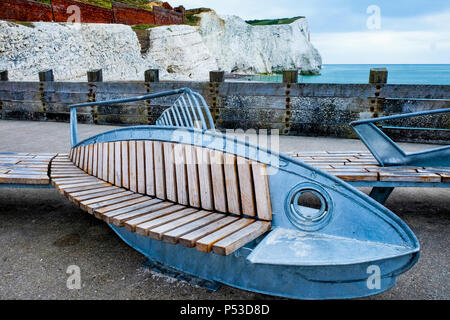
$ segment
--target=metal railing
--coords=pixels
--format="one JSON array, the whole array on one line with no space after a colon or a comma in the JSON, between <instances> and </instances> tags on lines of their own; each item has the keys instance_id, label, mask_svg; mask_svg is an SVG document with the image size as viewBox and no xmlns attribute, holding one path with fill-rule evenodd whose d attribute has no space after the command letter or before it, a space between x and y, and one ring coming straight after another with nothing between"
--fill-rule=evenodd
<instances>
[{"instance_id":1,"label":"metal railing","mask_svg":"<svg viewBox=\"0 0 450 320\"><path fill-rule=\"evenodd\" d=\"M377 160L381 166L397 166L404 165L427 166L450 166L450 146L433 149L420 152L407 154L391 139L374 124L378 122L408 118L446 113L450 113L450 109L438 109L427 111L417 112L356 121L351 123L352 127L367 147ZM446 132L450 130L446 129L413 127L401 127L387 126L386 129L421 130L437 130Z\"/></svg>"},{"instance_id":2,"label":"metal railing","mask_svg":"<svg viewBox=\"0 0 450 320\"><path fill-rule=\"evenodd\" d=\"M77 109L85 107L102 106L148 100L174 95L180 95L172 106L165 110L155 124L159 126L167 126L193 128L204 130L215 130L214 122L211 115L208 105L202 96L188 88L184 88L174 90L130 98L75 104L70 106L70 115L71 143L72 147L77 146L78 140Z\"/></svg>"}]
</instances>

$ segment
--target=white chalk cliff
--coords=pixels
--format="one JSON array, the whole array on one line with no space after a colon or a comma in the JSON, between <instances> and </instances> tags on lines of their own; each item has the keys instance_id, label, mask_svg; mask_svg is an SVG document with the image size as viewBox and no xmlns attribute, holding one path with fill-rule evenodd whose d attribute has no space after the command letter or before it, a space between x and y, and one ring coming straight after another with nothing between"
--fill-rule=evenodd
<instances>
[{"instance_id":1,"label":"white chalk cliff","mask_svg":"<svg viewBox=\"0 0 450 320\"><path fill-rule=\"evenodd\" d=\"M53 69L56 81L86 81L86 71L94 69L103 69L104 81L123 80L144 80L144 70L151 68L160 68L160 77L164 80L209 80L209 71L220 69L229 72L266 73L286 69L298 68L305 72L319 72L321 64L320 55L307 39L308 31L306 20L300 19L289 25L252 27L237 17L219 17L213 12L201 13L201 21L198 27L183 25L164 26L149 29L149 48L141 55L141 46L135 32L129 26L110 24L70 24L37 22L26 26L0 20L0 70L8 70L10 80L37 81L39 70Z\"/></svg>"},{"instance_id":2,"label":"white chalk cliff","mask_svg":"<svg viewBox=\"0 0 450 320\"><path fill-rule=\"evenodd\" d=\"M201 20L199 31L207 48L216 59L220 69L229 72L254 73L269 73L291 69L300 69L304 74L319 73L322 63L321 56L309 40L309 30L306 18L300 18L291 24L259 26L253 26L236 16L219 16L213 12L200 13Z\"/></svg>"}]
</instances>

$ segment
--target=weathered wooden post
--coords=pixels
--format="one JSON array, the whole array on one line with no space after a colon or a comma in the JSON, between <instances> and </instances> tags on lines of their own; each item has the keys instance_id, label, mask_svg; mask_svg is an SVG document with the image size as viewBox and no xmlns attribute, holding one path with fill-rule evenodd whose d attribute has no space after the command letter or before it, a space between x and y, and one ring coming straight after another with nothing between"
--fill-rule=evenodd
<instances>
[{"instance_id":1,"label":"weathered wooden post","mask_svg":"<svg viewBox=\"0 0 450 320\"><path fill-rule=\"evenodd\" d=\"M298 82L299 69L295 69L293 70L289 70L283 71L283 81L286 85L286 101L285 108L286 112L285 117L285 127L283 131L284 134L289 134L291 125L291 116L292 118L291 109L291 96L290 98L291 90L291 84L297 84Z\"/></svg>"},{"instance_id":2,"label":"weathered wooden post","mask_svg":"<svg viewBox=\"0 0 450 320\"><path fill-rule=\"evenodd\" d=\"M297 69L295 70L289 70L283 71L283 83L298 83L298 78L299 70Z\"/></svg>"},{"instance_id":3,"label":"weathered wooden post","mask_svg":"<svg viewBox=\"0 0 450 320\"><path fill-rule=\"evenodd\" d=\"M102 69L95 69L97 70L92 70L87 72L88 83L89 82L103 82L103 78Z\"/></svg>"},{"instance_id":4,"label":"weathered wooden post","mask_svg":"<svg viewBox=\"0 0 450 320\"><path fill-rule=\"evenodd\" d=\"M46 88L47 86L41 83L39 90L40 91L42 106L43 120L47 121L47 106L50 100L47 91L46 93ZM54 80L53 69L43 71L39 72L39 81L42 82L53 82Z\"/></svg>"},{"instance_id":5,"label":"weathered wooden post","mask_svg":"<svg viewBox=\"0 0 450 320\"><path fill-rule=\"evenodd\" d=\"M88 83L90 83L103 82L103 78L102 69L96 69L88 71L87 70L87 75ZM96 96L95 91L96 85L91 84L90 86L89 84L89 91L88 98L89 102L95 102L96 100ZM98 124L98 107L94 105L91 109L91 113L93 121L94 124Z\"/></svg>"},{"instance_id":6,"label":"weathered wooden post","mask_svg":"<svg viewBox=\"0 0 450 320\"><path fill-rule=\"evenodd\" d=\"M225 72L223 71L210 71L210 82L220 83L225 81Z\"/></svg>"},{"instance_id":7,"label":"weathered wooden post","mask_svg":"<svg viewBox=\"0 0 450 320\"><path fill-rule=\"evenodd\" d=\"M39 81L42 82L53 82L54 80L53 70L48 70L39 72Z\"/></svg>"},{"instance_id":8,"label":"weathered wooden post","mask_svg":"<svg viewBox=\"0 0 450 320\"><path fill-rule=\"evenodd\" d=\"M220 116L220 108L219 89L220 85L225 82L225 71L213 70L215 71L210 71L210 81L208 85L210 93L208 99L208 103L213 120L216 127L218 127L219 123L218 121Z\"/></svg>"},{"instance_id":9,"label":"weathered wooden post","mask_svg":"<svg viewBox=\"0 0 450 320\"><path fill-rule=\"evenodd\" d=\"M387 82L388 76L388 72L387 68L373 68L370 70L369 83L372 84L386 84Z\"/></svg>"},{"instance_id":10,"label":"weathered wooden post","mask_svg":"<svg viewBox=\"0 0 450 320\"><path fill-rule=\"evenodd\" d=\"M386 84L388 79L388 72L387 68L372 68L370 71L369 80L369 84L375 85L375 89L374 93L375 97L369 97L370 105L370 111L372 114L372 118L378 118L379 114L383 112L384 108L384 99L380 97L382 88L382 84Z\"/></svg>"},{"instance_id":11,"label":"weathered wooden post","mask_svg":"<svg viewBox=\"0 0 450 320\"><path fill-rule=\"evenodd\" d=\"M145 71L145 82L159 82L159 69L150 69Z\"/></svg>"},{"instance_id":12,"label":"weathered wooden post","mask_svg":"<svg viewBox=\"0 0 450 320\"><path fill-rule=\"evenodd\" d=\"M1 70L0 73L0 81L8 81L8 71L6 70Z\"/></svg>"}]
</instances>

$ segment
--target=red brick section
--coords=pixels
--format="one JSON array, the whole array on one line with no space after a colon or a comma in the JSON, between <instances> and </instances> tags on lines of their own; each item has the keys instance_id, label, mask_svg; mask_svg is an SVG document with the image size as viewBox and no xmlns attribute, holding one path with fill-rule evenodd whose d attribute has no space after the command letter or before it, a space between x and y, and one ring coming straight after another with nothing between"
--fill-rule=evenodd
<instances>
[{"instance_id":1,"label":"red brick section","mask_svg":"<svg viewBox=\"0 0 450 320\"><path fill-rule=\"evenodd\" d=\"M155 25L155 18L152 12L122 4L123 3L112 2L112 9L114 13L115 21L116 23L129 25L146 24L150 24Z\"/></svg>"},{"instance_id":2,"label":"red brick section","mask_svg":"<svg viewBox=\"0 0 450 320\"><path fill-rule=\"evenodd\" d=\"M152 12L115 2L112 2L112 10L79 2L72 0L51 0L51 5L44 4L29 0L0 0L0 19L6 20L27 21L66 22L75 14L74 10L67 11L70 6L77 6L80 10L81 15L80 18L82 23L116 23L130 25L145 24L160 25L183 24L185 16L185 9L181 6L174 9L167 3L163 3L163 7L154 7ZM69 22L76 22L72 18Z\"/></svg>"},{"instance_id":3,"label":"red brick section","mask_svg":"<svg viewBox=\"0 0 450 320\"><path fill-rule=\"evenodd\" d=\"M155 24L158 25L182 24L184 19L184 15L182 13L173 11L172 10L168 10L161 7L153 7L153 11L155 18Z\"/></svg>"},{"instance_id":4,"label":"red brick section","mask_svg":"<svg viewBox=\"0 0 450 320\"><path fill-rule=\"evenodd\" d=\"M50 0L53 7L54 22L68 22L68 19L74 14L73 10L66 11L69 7L74 5L80 7L81 19L82 20L78 22L87 23L114 23L113 11L109 9L91 5L71 0ZM71 22L77 22L71 19L70 23Z\"/></svg>"},{"instance_id":5,"label":"red brick section","mask_svg":"<svg viewBox=\"0 0 450 320\"><path fill-rule=\"evenodd\" d=\"M39 21L52 22L52 9L50 5L44 4L37 2L26 0L0 0L0 19L6 20L27 21Z\"/></svg>"}]
</instances>

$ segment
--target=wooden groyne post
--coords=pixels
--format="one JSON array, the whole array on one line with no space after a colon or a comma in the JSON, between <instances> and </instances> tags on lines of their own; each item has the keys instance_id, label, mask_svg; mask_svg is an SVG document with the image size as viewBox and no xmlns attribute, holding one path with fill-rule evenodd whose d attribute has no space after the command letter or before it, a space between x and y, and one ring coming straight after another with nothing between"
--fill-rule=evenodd
<instances>
[{"instance_id":1,"label":"wooden groyne post","mask_svg":"<svg viewBox=\"0 0 450 320\"><path fill-rule=\"evenodd\" d=\"M225 81L225 72L223 71L210 71L210 82L215 83L220 83Z\"/></svg>"},{"instance_id":2,"label":"wooden groyne post","mask_svg":"<svg viewBox=\"0 0 450 320\"><path fill-rule=\"evenodd\" d=\"M96 69L88 71L87 72L87 76L89 87L88 102L95 102L96 100L96 91L97 85L96 87L95 83L103 82L103 76L102 69ZM98 108L99 107L95 106L91 108L91 112L92 120L94 124L98 124Z\"/></svg>"},{"instance_id":3,"label":"wooden groyne post","mask_svg":"<svg viewBox=\"0 0 450 320\"><path fill-rule=\"evenodd\" d=\"M103 82L103 78L102 69L96 69L94 70L88 71L87 74L88 82Z\"/></svg>"},{"instance_id":4,"label":"wooden groyne post","mask_svg":"<svg viewBox=\"0 0 450 320\"><path fill-rule=\"evenodd\" d=\"M0 73L0 81L8 81L8 71L6 70L1 70Z\"/></svg>"},{"instance_id":5,"label":"wooden groyne post","mask_svg":"<svg viewBox=\"0 0 450 320\"><path fill-rule=\"evenodd\" d=\"M159 82L159 69L150 69L145 71L145 82Z\"/></svg>"},{"instance_id":6,"label":"wooden groyne post","mask_svg":"<svg viewBox=\"0 0 450 320\"><path fill-rule=\"evenodd\" d=\"M294 70L289 70L283 71L283 83L298 83L298 79L299 71L298 69Z\"/></svg>"},{"instance_id":7,"label":"wooden groyne post","mask_svg":"<svg viewBox=\"0 0 450 320\"><path fill-rule=\"evenodd\" d=\"M48 69L50 70L47 70L39 72L39 81L42 82L53 82L54 80L53 70L52 69Z\"/></svg>"},{"instance_id":8,"label":"wooden groyne post","mask_svg":"<svg viewBox=\"0 0 450 320\"><path fill-rule=\"evenodd\" d=\"M369 78L369 84L375 85L374 97L369 97L370 103L370 111L372 114L372 118L378 118L379 114L383 112L384 107L384 99L380 98L382 87L382 85L387 83L388 77L388 72L387 68L371 68Z\"/></svg>"},{"instance_id":9,"label":"wooden groyne post","mask_svg":"<svg viewBox=\"0 0 450 320\"><path fill-rule=\"evenodd\" d=\"M372 84L386 84L388 79L388 72L387 68L373 68L370 70L369 83Z\"/></svg>"}]
</instances>

